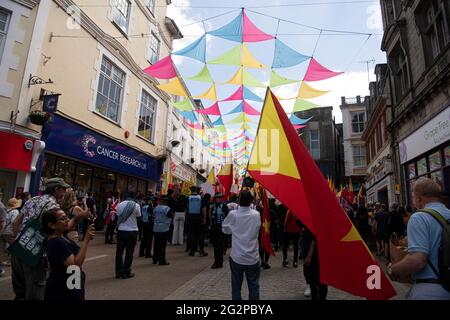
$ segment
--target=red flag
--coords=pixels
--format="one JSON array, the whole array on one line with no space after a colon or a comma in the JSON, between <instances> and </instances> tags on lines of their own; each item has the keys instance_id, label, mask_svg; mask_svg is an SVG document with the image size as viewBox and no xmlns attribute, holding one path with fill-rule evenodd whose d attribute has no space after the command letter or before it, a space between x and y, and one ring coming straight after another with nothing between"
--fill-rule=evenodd
<instances>
[{"instance_id":1,"label":"red flag","mask_svg":"<svg viewBox=\"0 0 450 320\"><path fill-rule=\"evenodd\" d=\"M262 217L261 234L261 241L260 245L262 249L269 253L270 255L275 256L275 254L272 247L270 237L270 214L268 201L266 192L267 191L263 190L263 213Z\"/></svg>"},{"instance_id":2,"label":"red flag","mask_svg":"<svg viewBox=\"0 0 450 320\"><path fill-rule=\"evenodd\" d=\"M223 195L225 199L230 195L230 191L233 181L233 165L231 164L227 164L222 168L217 177L218 179L222 185L224 190L224 194Z\"/></svg>"},{"instance_id":3,"label":"red flag","mask_svg":"<svg viewBox=\"0 0 450 320\"><path fill-rule=\"evenodd\" d=\"M334 193L330 189L321 172L296 133L279 102L270 90L267 91L257 135L248 168L248 173L293 212L316 237L320 267L320 282L348 292L354 295L365 297L369 299L389 299L396 294L394 288L361 238L359 234L340 205Z\"/></svg>"}]
</instances>

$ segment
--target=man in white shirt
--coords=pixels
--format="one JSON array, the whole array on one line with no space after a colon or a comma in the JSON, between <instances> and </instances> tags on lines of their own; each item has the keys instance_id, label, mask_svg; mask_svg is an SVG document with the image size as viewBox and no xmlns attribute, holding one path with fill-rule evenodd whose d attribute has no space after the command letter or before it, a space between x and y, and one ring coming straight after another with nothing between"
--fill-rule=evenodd
<instances>
[{"instance_id":1,"label":"man in white shirt","mask_svg":"<svg viewBox=\"0 0 450 320\"><path fill-rule=\"evenodd\" d=\"M117 213L116 222L117 220L117 236L116 259L115 265L116 275L116 279L122 278L123 279L131 278L135 276L135 274L131 272L131 265L132 265L134 249L137 242L138 230L137 218L141 216L141 208L134 200L134 193L128 192L125 200L118 204L116 209ZM123 254L125 250L125 260L123 260Z\"/></svg>"},{"instance_id":2,"label":"man in white shirt","mask_svg":"<svg viewBox=\"0 0 450 320\"><path fill-rule=\"evenodd\" d=\"M222 224L222 231L226 234L232 234L232 248L230 258L230 265L232 280L232 300L242 300L241 291L244 272L246 277L249 291L249 300L259 300L259 288L260 262L258 236L261 224L261 220L259 212L249 208L254 198L248 190L242 190L239 196L239 208L230 212L224 220Z\"/></svg>"}]
</instances>

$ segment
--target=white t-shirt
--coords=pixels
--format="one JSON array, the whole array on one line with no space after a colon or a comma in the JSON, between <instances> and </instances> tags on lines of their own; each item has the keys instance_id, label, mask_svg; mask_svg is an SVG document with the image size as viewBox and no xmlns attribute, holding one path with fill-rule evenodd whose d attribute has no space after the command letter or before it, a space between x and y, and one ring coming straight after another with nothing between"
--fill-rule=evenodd
<instances>
[{"instance_id":1,"label":"white t-shirt","mask_svg":"<svg viewBox=\"0 0 450 320\"><path fill-rule=\"evenodd\" d=\"M238 204L234 202L231 202L227 204L227 206L229 210L229 211L236 210L237 210L239 206Z\"/></svg>"},{"instance_id":2,"label":"white t-shirt","mask_svg":"<svg viewBox=\"0 0 450 320\"><path fill-rule=\"evenodd\" d=\"M141 216L141 209L139 205L135 202L130 200L125 200L118 204L116 209L117 211L117 216L116 221L123 212L129 202L133 202L135 206L134 205L134 210L132 214L129 216L127 220L123 222L118 226L118 230L121 231L138 231L137 218Z\"/></svg>"},{"instance_id":3,"label":"white t-shirt","mask_svg":"<svg viewBox=\"0 0 450 320\"><path fill-rule=\"evenodd\" d=\"M259 212L248 207L240 207L236 210L231 211L224 220L222 224L222 231L226 234L232 234L232 240L231 259L236 263L243 265L253 265L260 262L258 237L261 224L261 220Z\"/></svg>"}]
</instances>

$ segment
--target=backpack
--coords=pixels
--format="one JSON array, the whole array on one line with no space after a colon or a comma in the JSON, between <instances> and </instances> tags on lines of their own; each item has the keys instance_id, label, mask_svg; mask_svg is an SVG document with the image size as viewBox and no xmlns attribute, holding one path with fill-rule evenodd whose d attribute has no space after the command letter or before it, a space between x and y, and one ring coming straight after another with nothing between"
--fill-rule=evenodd
<instances>
[{"instance_id":1,"label":"backpack","mask_svg":"<svg viewBox=\"0 0 450 320\"><path fill-rule=\"evenodd\" d=\"M428 263L441 282L442 286L448 291L450 291L450 219L446 221L443 216L433 209L426 208L419 211L429 214L438 221L442 228L441 242L440 246L438 250L439 272L433 264L428 258Z\"/></svg>"},{"instance_id":2,"label":"backpack","mask_svg":"<svg viewBox=\"0 0 450 320\"><path fill-rule=\"evenodd\" d=\"M188 209L189 214L200 214L201 212L201 197L198 195L190 195L188 199Z\"/></svg>"}]
</instances>

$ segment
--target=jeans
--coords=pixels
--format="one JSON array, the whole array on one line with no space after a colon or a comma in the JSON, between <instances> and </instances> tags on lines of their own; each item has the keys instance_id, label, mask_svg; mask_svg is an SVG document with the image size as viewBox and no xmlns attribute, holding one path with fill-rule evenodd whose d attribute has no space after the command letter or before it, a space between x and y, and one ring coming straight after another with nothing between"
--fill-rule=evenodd
<instances>
[{"instance_id":1,"label":"jeans","mask_svg":"<svg viewBox=\"0 0 450 320\"><path fill-rule=\"evenodd\" d=\"M116 275L129 275L131 272L131 267L133 259L133 255L138 236L138 231L118 231L117 234L116 260L115 271L116 269ZM125 250L125 259L123 262L123 254Z\"/></svg>"},{"instance_id":2,"label":"jeans","mask_svg":"<svg viewBox=\"0 0 450 320\"><path fill-rule=\"evenodd\" d=\"M45 264L42 259L37 266L31 267L24 263L17 256L11 255L12 273L12 282L16 300L43 300L44 298L46 278L46 268Z\"/></svg>"},{"instance_id":3,"label":"jeans","mask_svg":"<svg viewBox=\"0 0 450 320\"><path fill-rule=\"evenodd\" d=\"M406 297L407 300L450 300L450 292L446 290L443 286L439 284L419 283L415 283L411 288Z\"/></svg>"},{"instance_id":4,"label":"jeans","mask_svg":"<svg viewBox=\"0 0 450 320\"><path fill-rule=\"evenodd\" d=\"M184 233L185 213L183 212L176 212L173 221L173 228L172 243L174 245L180 244L181 246L183 243L184 237Z\"/></svg>"},{"instance_id":5,"label":"jeans","mask_svg":"<svg viewBox=\"0 0 450 320\"><path fill-rule=\"evenodd\" d=\"M141 239L139 255L140 256L150 257L151 256L151 252L153 239L153 223L151 222L143 222L143 227L142 225L143 231L143 238Z\"/></svg>"},{"instance_id":6,"label":"jeans","mask_svg":"<svg viewBox=\"0 0 450 320\"><path fill-rule=\"evenodd\" d=\"M201 217L200 215L191 215L189 216L188 217L188 244L189 250L191 254L194 254L198 247L200 253L204 252L203 227Z\"/></svg>"},{"instance_id":7,"label":"jeans","mask_svg":"<svg viewBox=\"0 0 450 320\"><path fill-rule=\"evenodd\" d=\"M230 265L232 285L232 300L242 300L241 291L244 273L246 277L247 281L248 288L249 294L249 300L259 300L259 290L260 264L259 262L253 265L243 265L236 263L230 258Z\"/></svg>"}]
</instances>

